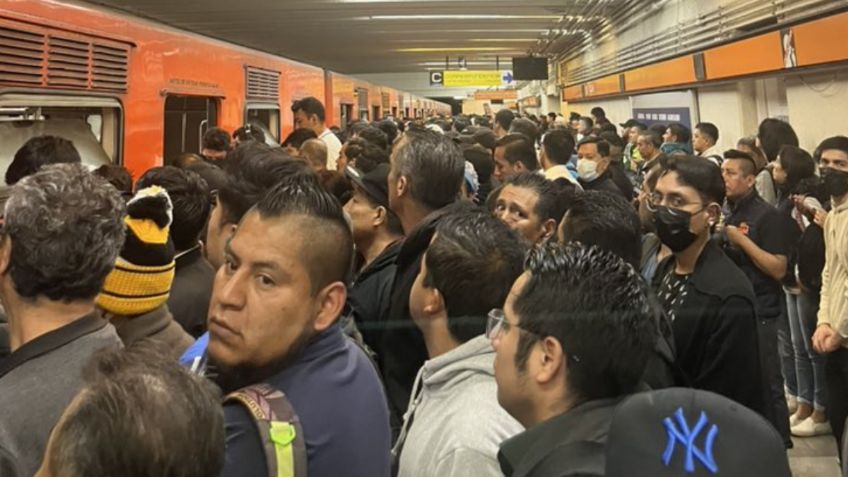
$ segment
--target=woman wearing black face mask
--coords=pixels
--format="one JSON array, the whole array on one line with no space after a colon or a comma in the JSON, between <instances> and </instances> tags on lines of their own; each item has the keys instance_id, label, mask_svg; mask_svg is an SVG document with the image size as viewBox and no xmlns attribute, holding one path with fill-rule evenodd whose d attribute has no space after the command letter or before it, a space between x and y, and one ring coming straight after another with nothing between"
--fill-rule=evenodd
<instances>
[{"instance_id":1,"label":"woman wearing black face mask","mask_svg":"<svg viewBox=\"0 0 848 477\"><path fill-rule=\"evenodd\" d=\"M661 174L650 202L657 234L673 254L659 265L653 284L661 304L672 321L678 365L685 376L678 384L716 392L766 415L758 349L755 304L753 289L743 272L709 239L720 214L720 204L724 202L725 188L720 171L714 164L701 158L684 156L671 158Z\"/></svg>"}]
</instances>

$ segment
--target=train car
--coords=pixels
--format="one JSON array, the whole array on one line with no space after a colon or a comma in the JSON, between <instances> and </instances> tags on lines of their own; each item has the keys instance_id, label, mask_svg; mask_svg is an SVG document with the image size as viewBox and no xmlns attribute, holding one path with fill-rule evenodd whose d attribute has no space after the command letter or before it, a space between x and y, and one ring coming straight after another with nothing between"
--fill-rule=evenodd
<instances>
[{"instance_id":1,"label":"train car","mask_svg":"<svg viewBox=\"0 0 848 477\"><path fill-rule=\"evenodd\" d=\"M392 100L392 93L386 88L387 99L380 87L315 67L179 30L120 13L85 6L39 0L4 2L0 17L0 166L4 171L18 147L29 138L46 133L71 138L88 164L121 163L136 177L151 167L167 164L183 152L199 152L202 135L210 127L219 126L231 131L249 122L263 129L269 142L276 143L293 129L292 101L311 95L327 103L327 124L344 126L350 118L379 119L392 107L385 108L384 99Z\"/></svg>"}]
</instances>

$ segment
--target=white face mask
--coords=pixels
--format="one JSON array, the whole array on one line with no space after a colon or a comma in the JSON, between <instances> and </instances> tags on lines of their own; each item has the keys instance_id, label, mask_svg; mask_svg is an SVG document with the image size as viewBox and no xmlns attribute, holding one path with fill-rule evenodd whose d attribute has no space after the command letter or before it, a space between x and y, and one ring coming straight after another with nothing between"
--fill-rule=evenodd
<instances>
[{"instance_id":1,"label":"white face mask","mask_svg":"<svg viewBox=\"0 0 848 477\"><path fill-rule=\"evenodd\" d=\"M597 179L599 176L597 169L598 166L596 162L589 159L579 159L577 165L577 169L579 177L583 180L587 182L591 182Z\"/></svg>"}]
</instances>

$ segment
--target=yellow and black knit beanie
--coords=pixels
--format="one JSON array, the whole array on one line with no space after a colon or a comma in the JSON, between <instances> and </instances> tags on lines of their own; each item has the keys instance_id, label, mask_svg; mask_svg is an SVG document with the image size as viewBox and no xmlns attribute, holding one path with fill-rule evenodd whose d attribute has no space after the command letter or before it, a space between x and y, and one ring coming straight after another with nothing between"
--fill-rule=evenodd
<instances>
[{"instance_id":1,"label":"yellow and black knit beanie","mask_svg":"<svg viewBox=\"0 0 848 477\"><path fill-rule=\"evenodd\" d=\"M160 187L154 186L140 190L136 194L127 204L126 231L126 240L112 272L107 276L102 290L97 299L97 303L104 311L123 316L136 316L152 311L167 301L175 273L175 249L168 230L172 220L172 203L166 191Z\"/></svg>"}]
</instances>

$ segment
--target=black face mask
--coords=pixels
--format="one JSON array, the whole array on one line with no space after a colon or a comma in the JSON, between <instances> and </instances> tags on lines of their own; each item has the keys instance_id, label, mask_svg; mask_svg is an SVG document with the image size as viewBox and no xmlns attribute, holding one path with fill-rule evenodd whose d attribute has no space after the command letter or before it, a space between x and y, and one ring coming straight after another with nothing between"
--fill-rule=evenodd
<instances>
[{"instance_id":1,"label":"black face mask","mask_svg":"<svg viewBox=\"0 0 848 477\"><path fill-rule=\"evenodd\" d=\"M688 212L663 206L655 206L653 212L653 221L659 238L672 252L679 253L691 246L698 236L690 231L690 225L692 214Z\"/></svg>"},{"instance_id":2,"label":"black face mask","mask_svg":"<svg viewBox=\"0 0 848 477\"><path fill-rule=\"evenodd\" d=\"M837 197L844 196L848 191L848 172L843 171L830 168L825 168L822 173L823 184L826 192L832 196Z\"/></svg>"}]
</instances>

